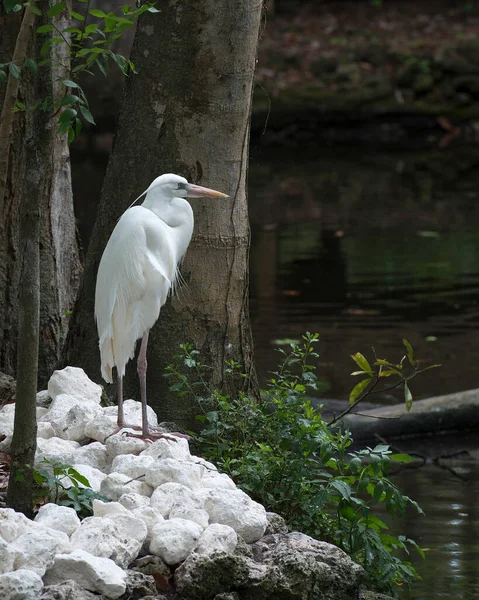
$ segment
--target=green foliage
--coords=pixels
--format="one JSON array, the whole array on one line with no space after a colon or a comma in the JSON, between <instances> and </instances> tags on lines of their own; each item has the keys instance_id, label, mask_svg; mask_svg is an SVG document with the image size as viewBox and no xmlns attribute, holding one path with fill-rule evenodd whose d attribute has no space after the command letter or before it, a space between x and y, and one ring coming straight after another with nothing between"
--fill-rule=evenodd
<instances>
[{"instance_id":1,"label":"green foliage","mask_svg":"<svg viewBox=\"0 0 479 600\"><path fill-rule=\"evenodd\" d=\"M406 353L402 358L399 363L393 363L384 359L378 359L375 355L375 359L371 366L367 359L359 352L351 356L354 361L360 370L351 373L352 376L366 376L353 389L350 394L349 401L353 406L360 402L365 396L374 392L377 385L386 378L394 376L399 379L393 384L379 391L383 392L391 390L399 386L403 386L405 404L408 411L412 408L413 398L409 385L409 381L417 375L430 369L439 367L441 365L435 364L421 367L421 362L415 359L413 348L407 340L403 338L403 343L405 347ZM334 422L343 416L341 414Z\"/></svg>"},{"instance_id":2,"label":"green foliage","mask_svg":"<svg viewBox=\"0 0 479 600\"><path fill-rule=\"evenodd\" d=\"M50 502L60 505L74 508L80 518L84 518L93 514L92 503L93 499L107 500L96 492L91 489L88 479L82 475L70 465L65 464L44 459L42 468L33 470L33 475L36 486L35 499L36 504L44 504Z\"/></svg>"},{"instance_id":3,"label":"green foliage","mask_svg":"<svg viewBox=\"0 0 479 600\"><path fill-rule=\"evenodd\" d=\"M391 535L386 524L374 512L377 507L393 516L402 516L409 506L422 513L418 504L402 493L389 477L391 464L408 462L413 459L406 455L393 453L384 445L351 452L352 435L330 427L306 395L307 390L317 390L317 380L311 360L319 358L314 348L319 335L306 333L300 343L292 341L288 352L281 347L282 362L258 401L243 393L233 397L208 389L204 382L202 365L197 351L190 345L183 344L174 364L169 365L166 375L172 383L171 388L179 394L191 394L198 400L203 413L198 418L204 426L197 440L201 453L234 479L240 487L269 510L282 514L290 527L338 545L366 569L368 585L395 595L397 586L410 583L419 576L411 564L397 556L397 551L406 552L412 547L423 554L412 540ZM369 381L376 371L361 354L353 357ZM229 361L226 366L225 377L245 377L239 364ZM414 361L412 349L407 348L407 359ZM381 364L376 369L392 368Z\"/></svg>"},{"instance_id":4,"label":"green foliage","mask_svg":"<svg viewBox=\"0 0 479 600\"><path fill-rule=\"evenodd\" d=\"M72 26L61 29L55 19L68 9L64 0L51 3L47 11L42 13L38 5L39 0L31 0L20 4L14 0L3 0L6 12L17 12L26 7L48 22L37 27L35 34L45 37L40 51L41 59L38 63L32 58L27 58L23 66L11 62L0 64L0 83L8 81L7 72L13 77L20 79L22 75L22 69L26 68L35 76L39 68L53 62L51 49L58 43L67 46L71 63L69 76L62 81L65 90L63 98L58 102L54 102L52 98L45 98L41 103L28 107L17 101L14 111L41 109L52 116L58 116L58 132L68 134L69 144L79 135L82 125L82 120L95 125L86 97L78 83L78 79L81 73L95 74L93 69L98 69L105 77L110 63L115 63L125 76L135 72L134 64L128 59L112 50L112 44L128 29L133 26L140 15L146 12L158 13L153 3L146 3L135 8L128 4L108 13L98 9L90 9L87 0L75 0L80 5L77 10L72 10L72 18L76 23ZM71 89L75 89L77 93L72 94Z\"/></svg>"}]
</instances>

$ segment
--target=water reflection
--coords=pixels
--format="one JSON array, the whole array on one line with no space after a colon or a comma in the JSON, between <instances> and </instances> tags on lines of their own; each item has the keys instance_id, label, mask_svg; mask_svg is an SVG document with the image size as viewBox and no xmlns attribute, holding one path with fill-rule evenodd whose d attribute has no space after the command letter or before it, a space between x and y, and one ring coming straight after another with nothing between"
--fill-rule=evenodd
<instances>
[{"instance_id":1,"label":"water reflection","mask_svg":"<svg viewBox=\"0 0 479 600\"><path fill-rule=\"evenodd\" d=\"M421 397L478 387L477 364L479 357L479 205L477 201L479 154L477 148L456 148L448 153L432 152L425 154L380 154L318 149L294 153L262 150L261 154L252 158L250 172L250 210L252 226L251 276L251 303L258 369L262 379L276 365L273 340L298 337L304 330L317 331L322 335L320 375L328 382L332 397L345 397L351 388L349 355L359 350L366 353L374 346L378 355L399 359L401 355L401 338L408 338L420 357L444 364L442 369L425 374L413 383L413 391Z\"/></svg>"},{"instance_id":2,"label":"water reflection","mask_svg":"<svg viewBox=\"0 0 479 600\"><path fill-rule=\"evenodd\" d=\"M411 590L403 590L400 595L401 600L429 600L443 598L450 600L476 600L479 596L479 571L476 566L479 556L479 512L476 501L479 490L479 468L475 465L467 467L468 482L462 481L443 469L431 465L412 472L407 470L395 477L395 481L404 492L414 498L425 509L425 518L410 511L405 518L391 527L417 541L420 546L426 549L426 561L411 554L412 560L422 577L422 581L415 583Z\"/></svg>"}]
</instances>

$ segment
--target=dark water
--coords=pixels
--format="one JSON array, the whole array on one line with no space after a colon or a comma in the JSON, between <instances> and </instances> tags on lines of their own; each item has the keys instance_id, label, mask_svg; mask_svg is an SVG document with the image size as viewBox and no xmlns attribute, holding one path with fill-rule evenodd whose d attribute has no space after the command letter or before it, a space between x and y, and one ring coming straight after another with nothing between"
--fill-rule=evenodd
<instances>
[{"instance_id":1,"label":"dark water","mask_svg":"<svg viewBox=\"0 0 479 600\"><path fill-rule=\"evenodd\" d=\"M418 398L479 387L479 149L462 148L419 153L382 153L359 149L339 152L324 148L270 153L264 150L252 158L250 173L250 199L252 230L251 271L251 309L259 373L263 379L276 363L275 340L298 339L305 330L317 332L321 335L319 373L328 385L330 397L346 398L353 385L350 374L353 364L349 355L358 351L372 358L372 346L379 357L400 361L403 351L402 338L408 339L415 349L418 358L443 365L410 382L413 392Z\"/></svg>"},{"instance_id":2,"label":"dark water","mask_svg":"<svg viewBox=\"0 0 479 600\"><path fill-rule=\"evenodd\" d=\"M463 481L446 470L433 466L423 467L414 472L407 471L395 479L402 491L417 500L425 512L425 516L416 515L412 512L398 523L391 525L397 532L415 540L427 553L424 561L417 555L410 557L423 580L414 584L410 590L405 589L400 594L401 600L429 600L436 599L459 600L477 600L479 596L479 511L477 500L479 489L479 467L475 464L469 465L456 463L456 468L461 475L468 478L468 481Z\"/></svg>"},{"instance_id":3,"label":"dark water","mask_svg":"<svg viewBox=\"0 0 479 600\"><path fill-rule=\"evenodd\" d=\"M420 358L443 365L410 382L415 397L425 397L479 387L479 150L475 147L459 147L442 151L414 152L374 152L367 149L332 150L327 147L265 152L253 156L250 172L250 201L252 226L251 303L258 369L263 380L278 360L273 350L278 340L298 339L305 330L321 333L319 373L329 387L328 397L346 398L353 385L349 373L354 369L349 355L359 350L372 357L372 345L380 357L399 360L403 354L401 338L408 338ZM477 600L479 596L479 468L475 461L450 463L446 467L433 464L395 476L403 492L419 502L426 514L425 518L410 511L401 522L391 524L394 531L415 539L427 552L426 560L411 556L423 579L410 590L401 590L401 600ZM462 449L463 438L431 440L426 453L432 457ZM382 396L381 401L401 401L400 394ZM477 448L476 434L469 434L468 448ZM404 449L417 450L417 442ZM460 476L447 469L451 464Z\"/></svg>"}]
</instances>

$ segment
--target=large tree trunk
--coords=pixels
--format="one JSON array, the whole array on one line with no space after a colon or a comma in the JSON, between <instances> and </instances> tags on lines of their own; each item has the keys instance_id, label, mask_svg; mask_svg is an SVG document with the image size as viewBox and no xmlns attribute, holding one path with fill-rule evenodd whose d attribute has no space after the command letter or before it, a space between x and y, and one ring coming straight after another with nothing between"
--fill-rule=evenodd
<instances>
[{"instance_id":1,"label":"large tree trunk","mask_svg":"<svg viewBox=\"0 0 479 600\"><path fill-rule=\"evenodd\" d=\"M78 288L81 269L73 208L68 145L65 135L59 135L56 131L56 122L51 121L47 128L52 141L51 151L46 158L46 165L42 175L42 183L47 191L48 202L44 209L40 225L41 255L40 259L41 285L39 378L40 384L44 384L59 361L68 328L68 312L73 308ZM4 198L0 197L0 307L0 370L14 376L17 358L18 312L17 298L19 291L20 278L19 233L20 229L19 208L24 186L29 174L25 159L25 114L16 112L9 147L8 171ZM53 49L55 66L46 84L46 93L57 97L60 92L58 78L68 75L68 53L65 44L54 44ZM27 79L23 75L20 84L19 99L25 102L29 93ZM61 14L55 25L60 28L68 27L69 16ZM16 16L3 15L1 20L14 26L16 22ZM11 49L11 43L5 45L2 40L0 48L2 55ZM65 69L60 73L59 63L65 64ZM11 60L11 55L4 60Z\"/></svg>"},{"instance_id":2,"label":"large tree trunk","mask_svg":"<svg viewBox=\"0 0 479 600\"><path fill-rule=\"evenodd\" d=\"M255 384L248 302L248 259L250 234L247 210L246 184L252 87L262 6L259 0L226 0L219 6L217 0L198 0L188 6L171 0L161 4L161 15L145 14L139 21L131 57L139 73L127 81L117 134L104 185L97 220L89 247L84 280L70 333L68 361L86 368L95 379L99 379L99 353L93 315L93 301L96 272L103 249L118 217L157 175L169 172L183 175L190 181L218 189L230 195L230 200L195 200L191 201L195 214L195 232L181 271L189 287L163 309L150 337L148 380L149 403L158 410L161 419L172 420L183 426L192 427L199 407L172 397L162 373L181 342L192 342L201 352L201 359L212 368L205 375L215 385L222 385L224 359L235 359L243 364ZM134 371L131 367L126 390L137 389Z\"/></svg>"}]
</instances>

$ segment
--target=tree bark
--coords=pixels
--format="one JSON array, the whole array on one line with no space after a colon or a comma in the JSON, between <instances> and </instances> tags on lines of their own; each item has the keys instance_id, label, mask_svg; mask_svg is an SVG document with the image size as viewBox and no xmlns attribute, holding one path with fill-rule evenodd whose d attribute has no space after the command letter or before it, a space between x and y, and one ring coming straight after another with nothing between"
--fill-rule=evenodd
<instances>
[{"instance_id":1,"label":"tree bark","mask_svg":"<svg viewBox=\"0 0 479 600\"><path fill-rule=\"evenodd\" d=\"M183 4L170 0L161 4L161 15L144 14L139 21L131 56L138 73L127 81L115 143L108 167L97 219L89 247L84 279L69 336L67 358L70 364L82 365L94 379L99 379L99 359L97 337L93 316L93 302L96 272L103 249L118 217L157 175L169 172L183 175L190 181L220 190L231 195L229 200L192 200L196 229L181 272L189 286L162 309L159 320L151 332L148 354L148 398L162 420L172 420L191 429L199 407L172 395L163 376L164 367L170 362L181 342L192 342L201 353L201 360L210 366L206 376L213 385L228 385L223 379L224 359L241 361L255 386L255 378L248 303L248 259L250 235L247 208L246 186L252 87L262 6L262 0L227 0L219 6L216 0L198 0L185 10ZM125 389L137 393L136 376L130 365Z\"/></svg>"},{"instance_id":2,"label":"tree bark","mask_svg":"<svg viewBox=\"0 0 479 600\"><path fill-rule=\"evenodd\" d=\"M40 344L39 365L39 385L44 385L60 360L69 322L68 312L73 308L78 288L81 268L73 207L68 146L66 136L56 133L56 125L52 120L47 130L52 138L51 152L46 156L42 182L46 185L48 200L43 211L40 227L41 251L40 263L41 279ZM20 246L19 238L20 226L20 202L27 179L26 152L23 142L25 138L25 113L15 113L11 140L8 148L9 160L4 200L0 205L0 306L0 370L14 376L17 359L18 312L17 298L21 279ZM45 84L45 94L57 97L61 92L59 79L68 75L68 48L63 44L53 44L54 65ZM20 84L19 99L28 105L31 90L24 70ZM69 25L69 11L55 18L55 24L61 29ZM13 15L2 16L7 25L10 18L16 23ZM2 54L9 49L1 42ZM31 46L26 56L32 56ZM65 67L58 67L61 62Z\"/></svg>"},{"instance_id":3,"label":"tree bark","mask_svg":"<svg viewBox=\"0 0 479 600\"><path fill-rule=\"evenodd\" d=\"M10 451L12 461L7 496L7 505L31 517L33 510L33 473L32 469L36 448L36 401L38 362L40 310L40 231L42 200L45 194L44 170L52 149L51 136L45 127L45 114L38 110L26 114L25 162L26 168L24 189L20 204L19 264L20 277L18 307L18 352L16 397L14 431ZM32 100L36 101L44 97L45 88L41 76L36 76ZM33 25L37 19L26 7L23 23L28 22ZM30 27L30 42L33 37L33 27Z\"/></svg>"}]
</instances>

